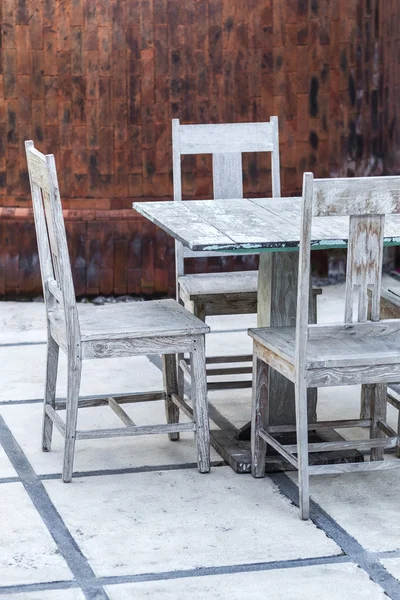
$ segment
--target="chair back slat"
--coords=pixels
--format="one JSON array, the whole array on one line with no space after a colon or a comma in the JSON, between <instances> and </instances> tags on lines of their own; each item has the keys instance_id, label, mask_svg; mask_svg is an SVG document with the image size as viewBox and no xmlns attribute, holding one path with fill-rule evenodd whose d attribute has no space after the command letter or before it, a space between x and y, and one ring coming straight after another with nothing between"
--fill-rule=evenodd
<instances>
[{"instance_id":1,"label":"chair back slat","mask_svg":"<svg viewBox=\"0 0 400 600\"><path fill-rule=\"evenodd\" d=\"M55 163L53 155L44 155L35 149L32 141L26 141L25 145L31 189L35 225L38 247L43 289L47 311L59 309L63 311L66 330L69 334L67 339L71 344L80 334L74 289L63 216Z\"/></svg>"},{"instance_id":2,"label":"chair back slat","mask_svg":"<svg viewBox=\"0 0 400 600\"><path fill-rule=\"evenodd\" d=\"M385 214L400 214L400 176L342 179L326 179L314 180L312 173L305 173L303 181L303 202L299 265L299 291L297 312L296 335L300 340L296 345L305 357L307 340L311 329L313 337L318 335L318 330L325 331L330 327L334 330L337 325L308 325L307 298L310 275L311 231L312 217L349 216L349 227L346 280L344 325L352 323L360 323L373 330L380 318L380 304ZM368 322L368 288L372 288L372 305L370 319ZM299 353L298 360L302 360Z\"/></svg>"},{"instance_id":3,"label":"chair back slat","mask_svg":"<svg viewBox=\"0 0 400 600\"><path fill-rule=\"evenodd\" d=\"M242 163L242 157L241 153L213 153L212 157L213 171L213 189L214 199L236 199L243 198Z\"/></svg>"},{"instance_id":4,"label":"chair back slat","mask_svg":"<svg viewBox=\"0 0 400 600\"><path fill-rule=\"evenodd\" d=\"M190 154L210 154L233 153L254 152L269 151L273 151L273 125L270 121L263 123L242 123L220 124L207 124L185 125L180 125L180 134L181 154L185 155Z\"/></svg>"},{"instance_id":5,"label":"chair back slat","mask_svg":"<svg viewBox=\"0 0 400 600\"><path fill-rule=\"evenodd\" d=\"M380 317L380 298L383 256L384 223L385 219L384 215L351 215L349 225L349 237L347 259L346 290L345 303L345 323L360 322L366 322L368 315L368 287L372 287L372 302L371 321L378 321ZM358 315L354 315L354 299L358 308Z\"/></svg>"},{"instance_id":6,"label":"chair back slat","mask_svg":"<svg viewBox=\"0 0 400 600\"><path fill-rule=\"evenodd\" d=\"M46 163L43 160L43 155L33 147L33 142L25 142L26 149L29 148L29 155L27 155L28 159L29 173L31 183L35 184L43 191L50 192L50 184L49 175Z\"/></svg>"},{"instance_id":7,"label":"chair back slat","mask_svg":"<svg viewBox=\"0 0 400 600\"><path fill-rule=\"evenodd\" d=\"M313 193L313 216L345 216L390 214L399 212L400 206L400 189L395 176L383 177L342 178L314 180Z\"/></svg>"},{"instance_id":8,"label":"chair back slat","mask_svg":"<svg viewBox=\"0 0 400 600\"><path fill-rule=\"evenodd\" d=\"M280 182L279 141L278 117L271 117L270 122L258 123L252 123L181 125L178 119L172 120L173 168L174 200L181 201L182 195L181 156L191 154L212 154L213 182L213 199L236 199L243 198L243 185L242 152L271 152L272 192L272 197L281 197ZM184 275L184 257L200 256L184 248L180 241L175 241L175 248L177 277ZM206 256L222 256L217 252L208 252ZM223 255L228 256L238 254L228 252Z\"/></svg>"}]
</instances>

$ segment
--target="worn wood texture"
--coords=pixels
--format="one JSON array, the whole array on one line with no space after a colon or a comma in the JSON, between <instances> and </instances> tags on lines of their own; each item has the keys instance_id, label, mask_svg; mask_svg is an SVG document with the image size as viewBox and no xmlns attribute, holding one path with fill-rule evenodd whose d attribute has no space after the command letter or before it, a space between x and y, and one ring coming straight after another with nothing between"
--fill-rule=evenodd
<instances>
[{"instance_id":1,"label":"worn wood texture","mask_svg":"<svg viewBox=\"0 0 400 600\"><path fill-rule=\"evenodd\" d=\"M173 260L172 244L140 219L120 213L130 209L131 200L172 197L171 118L179 118L186 123L231 123L264 121L274 114L279 116L283 195L300 192L302 173L309 168L319 177L399 173L400 122L398 56L400 14L397 3L385 0L355 1L305 0L300 2L219 0L154 2L118 0L94 0L46 2L7 0L0 15L2 33L0 94L0 204L11 211L3 214L0 223L0 295L41 293L32 215L29 211L29 187L23 141L32 137L43 152L54 151L60 170L60 185L64 203L77 295L173 292L174 266L165 274L165 265ZM183 159L183 197L212 197L211 162L205 157ZM243 161L245 195L258 196L271 192L271 174L268 159L249 153ZM208 259L207 269L243 269L243 259ZM245 267L257 268L257 263L247 257Z\"/></svg>"},{"instance_id":2,"label":"worn wood texture","mask_svg":"<svg viewBox=\"0 0 400 600\"><path fill-rule=\"evenodd\" d=\"M210 251L229 254L231 250L248 253L262 250L297 250L300 243L301 198L290 198L226 200L185 201L181 202L133 202L133 208L193 251ZM326 248L346 248L349 237L349 217L344 216L336 217L315 217L312 224L311 241L313 249ZM384 230L384 244L400 245L399 227L400 217L397 213L385 217Z\"/></svg>"},{"instance_id":3,"label":"worn wood texture","mask_svg":"<svg viewBox=\"0 0 400 600\"><path fill-rule=\"evenodd\" d=\"M382 253L386 212L398 214L400 210L396 198L400 185L400 177L393 177L385 181L379 196L377 178L330 180L317 180L315 187L313 173L304 173L300 235L296 323L289 327L264 327L248 331L254 341L255 364L262 360L295 383L297 444L282 445L277 442L265 426L265 391L258 381L253 386L252 409L252 442L253 476L262 477L264 466L258 454L266 442L273 446L283 457L298 468L300 517L307 520L310 515L309 474L341 472L339 468L330 472L328 465L320 468L309 467L309 453L315 451L344 450L352 448L370 451L371 464L382 462L384 448L398 448L398 434L386 425L387 394L385 384L396 381L400 372L400 345L398 337L398 324L397 320L380 321L380 291L382 264ZM349 216L348 251L345 312L341 325L309 325L309 300L311 265L312 214L327 219ZM309 430L307 389L311 387L354 385L360 383L373 385L363 389L370 394L368 422L370 426L370 440L308 443ZM368 310L367 286L372 286L371 320L367 322ZM354 311L354 287L359 291L357 312ZM358 466L351 465L342 471L358 470ZM388 202L388 184L390 188L389 196L396 201ZM360 419L360 426L365 426L366 419ZM262 472L258 469L257 464L261 464Z\"/></svg>"},{"instance_id":4,"label":"worn wood texture","mask_svg":"<svg viewBox=\"0 0 400 600\"><path fill-rule=\"evenodd\" d=\"M243 199L243 176L242 161L244 152L267 152L271 155L272 191L275 197L280 197L279 142L278 118L273 115L267 123L243 123L182 125L177 118L173 120L173 168L174 200L178 205L182 205L182 156L211 154L213 173L213 201L197 203L195 211L206 223L212 222L214 212L221 205L220 200ZM188 275L190 281L186 284L184 247L180 240L175 241L176 258L177 300L198 316L205 321L208 315L249 314L257 312L257 273L234 273L230 271L217 274L202 274ZM249 237L252 223L247 217L237 225L244 228L241 239ZM235 227L237 216L225 212L224 216L231 227ZM212 382L212 387L224 388L224 381ZM249 381L238 381L239 388L245 383L246 387L250 385ZM183 381L184 373L179 373L178 378ZM233 382L227 382L227 387L231 387ZM177 368L181 371L181 360ZM229 363L229 355L225 360Z\"/></svg>"},{"instance_id":5,"label":"worn wood texture","mask_svg":"<svg viewBox=\"0 0 400 600\"><path fill-rule=\"evenodd\" d=\"M380 315L382 319L389 320L400 318L400 292L399 288L394 287L389 289L381 291L380 304ZM371 385L365 385L362 390L361 408L360 417L369 417L371 413L371 404L373 400L372 396L375 391ZM400 403L393 395L399 393L399 383L392 383L388 385L386 392L386 400L398 410L398 417L397 432L400 433ZM369 302L371 303L373 290L368 290ZM399 441L396 454L400 459L400 441Z\"/></svg>"},{"instance_id":6,"label":"worn wood texture","mask_svg":"<svg viewBox=\"0 0 400 600\"><path fill-rule=\"evenodd\" d=\"M210 442L204 348L204 338L209 329L207 325L172 299L167 300L99 307L94 305L79 318L76 303L54 156L42 154L35 149L32 140L25 143L34 210L36 230L40 252L41 270L48 331L47 362L42 447L44 451L50 451L53 423L64 437L64 460L62 478L65 483L72 480L76 439L85 439L165 433L172 439L177 439L180 431L196 430L199 471L207 473L210 469ZM164 391L162 395L166 403L167 425L137 426L114 397L107 398L107 403L124 424L126 428L82 431L77 432L77 423L82 366L83 359L150 354L163 354ZM178 424L179 403L184 401L178 395L175 353L190 352L193 372L194 420L190 423ZM67 354L67 396L65 401L66 417L64 423L56 410L55 396L59 347ZM129 396L132 401L145 400L145 396ZM86 406L103 404L93 399ZM161 396L158 391L153 399Z\"/></svg>"},{"instance_id":7,"label":"worn wood texture","mask_svg":"<svg viewBox=\"0 0 400 600\"><path fill-rule=\"evenodd\" d=\"M271 372L270 365L260 359L254 350L253 358L252 398L258 398L258 402L252 402L251 425L251 442L252 464L251 470L254 477L264 477L265 473L265 469L267 445L265 439L258 434L259 429L268 429L269 424L270 400L270 393L269 376Z\"/></svg>"},{"instance_id":8,"label":"worn wood texture","mask_svg":"<svg viewBox=\"0 0 400 600\"><path fill-rule=\"evenodd\" d=\"M165 392L165 410L167 423L179 423L179 406L174 403L172 399L172 394L177 395L178 391L177 373L176 356L172 354L166 354L162 356L162 361L163 381ZM179 433L170 433L168 438L172 441L176 441L179 440Z\"/></svg>"}]
</instances>

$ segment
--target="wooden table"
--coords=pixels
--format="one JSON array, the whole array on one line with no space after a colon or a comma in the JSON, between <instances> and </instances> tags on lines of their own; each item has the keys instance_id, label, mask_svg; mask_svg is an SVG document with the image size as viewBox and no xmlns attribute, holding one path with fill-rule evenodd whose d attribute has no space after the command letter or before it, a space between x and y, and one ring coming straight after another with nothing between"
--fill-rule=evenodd
<instances>
[{"instance_id":1,"label":"wooden table","mask_svg":"<svg viewBox=\"0 0 400 600\"><path fill-rule=\"evenodd\" d=\"M193 251L212 251L246 253L260 253L258 284L258 326L276 326L295 325L297 295L298 251L301 213L301 198L256 199L149 202L134 202L133 208ZM312 233L312 249L346 248L348 236L348 217L314 218ZM271 381L271 424L293 424L295 420L294 385L275 371ZM216 448L237 472L248 472L250 468L250 449L230 431L213 432L213 442ZM385 227L385 245L400 245L400 215L386 216ZM316 393L311 392L309 399L310 419L316 420ZM281 468L281 460L271 458L270 469ZM333 457L324 452L314 460L332 461ZM329 440L338 435L332 431Z\"/></svg>"}]
</instances>

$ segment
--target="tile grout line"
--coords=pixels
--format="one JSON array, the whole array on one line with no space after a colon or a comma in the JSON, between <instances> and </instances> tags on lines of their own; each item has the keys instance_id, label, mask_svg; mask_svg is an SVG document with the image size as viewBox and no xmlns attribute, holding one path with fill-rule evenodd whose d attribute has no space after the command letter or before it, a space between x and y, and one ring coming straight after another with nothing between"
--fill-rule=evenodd
<instances>
[{"instance_id":1,"label":"tile grout line","mask_svg":"<svg viewBox=\"0 0 400 600\"><path fill-rule=\"evenodd\" d=\"M73 476L75 478L98 477L98 476L117 475L125 474L144 473L162 471L168 471L192 469L197 469L197 463L180 463L178 464L157 465L157 466L152 465L140 467L124 467L112 469L103 469L87 471L74 471ZM59 472L55 473L49 473L37 474L38 480L43 481L54 480L61 479L62 474ZM0 477L0 485L9 483L22 482L19 476L10 476L8 477ZM211 467L216 468L224 466L228 466L226 462L222 460L211 462Z\"/></svg>"},{"instance_id":2,"label":"tile grout line","mask_svg":"<svg viewBox=\"0 0 400 600\"><path fill-rule=\"evenodd\" d=\"M46 345L47 341L35 341L37 342L31 341L33 342L16 342L4 343L0 343L0 349L3 348L12 347L31 346L42 345Z\"/></svg>"},{"instance_id":3,"label":"tile grout line","mask_svg":"<svg viewBox=\"0 0 400 600\"><path fill-rule=\"evenodd\" d=\"M400 555L400 551L369 552L314 501L311 500L311 521L339 545L345 555L251 564L214 567L167 572L121 576L101 577L97 578L49 497L41 481L58 478L59 474L37 476L0 414L0 440L9 459L20 477L0 478L0 483L8 483L19 481L23 484L35 507L48 529L77 581L52 582L17 586L0 587L0 596L4 593L13 593L21 589L61 589L73 587L81 587L88 600L104 600L109 598L101 586L122 583L182 578L252 571L258 571L344 562L353 562L365 571L372 581L378 584L392 600L400 600L400 582L391 575L379 562L379 558L387 558ZM75 473L74 476L92 476L190 468L191 463L179 465L170 465L158 467L144 467ZM298 487L285 473L276 473L268 475L283 494L298 506ZM20 404L42 402L38 400L0 402L0 405ZM75 555L71 565L71 555L68 546L72 546L73 554L77 554L81 560L77 561ZM160 364L148 355L149 360L159 368ZM46 516L45 505L53 514ZM223 466L219 462L213 466Z\"/></svg>"},{"instance_id":4,"label":"tile grout line","mask_svg":"<svg viewBox=\"0 0 400 600\"><path fill-rule=\"evenodd\" d=\"M260 572L274 570L294 568L299 568L329 564L333 564L348 563L353 561L347 556L341 555L331 555L333 556L316 557L265 562L207 567L203 567L181 570L143 573L128 575L106 576L98 577L97 580L102 586L153 581L161 581L220 575L225 575L249 572ZM70 587L77 587L76 582L67 580L58 582L47 582L32 584L25 584L9 586L0 586L0 595L7 593L17 593L23 591L36 591L54 589L64 589Z\"/></svg>"},{"instance_id":5,"label":"tile grout line","mask_svg":"<svg viewBox=\"0 0 400 600\"><path fill-rule=\"evenodd\" d=\"M62 581L44 582L35 583L27 584L17 584L5 586L0 586L0 598L5 594L11 594L30 593L40 591L53 591L67 589L81 589L79 583L75 580L60 580ZM96 600L95 596L93 600Z\"/></svg>"},{"instance_id":6,"label":"tile grout line","mask_svg":"<svg viewBox=\"0 0 400 600\"><path fill-rule=\"evenodd\" d=\"M22 479L13 478L22 482L33 503L50 531L67 563L75 576L75 569L71 567L70 552L67 559L60 546L59 536L53 534L54 529L43 516L42 495L55 514L63 533L67 532L68 541L86 565L82 576L70 581L50 582L0 587L0 595L22 591L34 591L82 587L88 599L93 600L107 597L101 586L124 583L186 578L291 568L300 568L306 566L354 562L366 571L370 578L381 586L386 593L390 592L392 600L398 600L399 583L377 562L378 557L394 557L400 555L400 551L368 552L324 511L312 500L312 521L341 547L346 555L338 555L235 565L211 567L155 573L102 577L96 577L87 562L44 489L38 494L37 487L43 486L38 475L33 470L2 418L0 416L0 440L11 461L11 453L15 459L11 462ZM270 477L286 497L296 504L298 491L296 486L284 473L270 475ZM151 467L151 470L160 470L160 467ZM45 475L45 479L54 477ZM101 597L99 591L104 592ZM121 470L115 470L117 474Z\"/></svg>"},{"instance_id":7,"label":"tile grout line","mask_svg":"<svg viewBox=\"0 0 400 600\"><path fill-rule=\"evenodd\" d=\"M109 600L108 596L98 582L94 573L87 560L80 549L51 500L42 482L33 469L1 415L0 416L0 442L12 465L19 476L24 487L33 504L56 544L58 549L83 592L87 600Z\"/></svg>"},{"instance_id":8,"label":"tile grout line","mask_svg":"<svg viewBox=\"0 0 400 600\"><path fill-rule=\"evenodd\" d=\"M380 553L369 552L352 536L333 519L321 506L311 499L311 512L310 517L311 521L336 543L349 558L353 562L366 572L370 579L379 585L391 600L400 600L400 583L395 577L391 575L379 561L377 557ZM298 507L298 486L284 473L272 473L268 475L282 493Z\"/></svg>"},{"instance_id":9,"label":"tile grout line","mask_svg":"<svg viewBox=\"0 0 400 600\"><path fill-rule=\"evenodd\" d=\"M265 562L207 567L202 567L184 570L113 576L106 576L98 577L97 581L103 586L150 581L158 581L218 575L225 575L248 572L262 572L282 569L299 568L331 564L353 563L358 565L358 560L346 554L317 557L312 557ZM26 584L18 584L10 586L0 586L0 596L6 593L15 593L74 588L80 586L75 580L64 580L57 582L49 582ZM400 551L384 551L376 553L370 553L372 557L379 558L400 557Z\"/></svg>"}]
</instances>

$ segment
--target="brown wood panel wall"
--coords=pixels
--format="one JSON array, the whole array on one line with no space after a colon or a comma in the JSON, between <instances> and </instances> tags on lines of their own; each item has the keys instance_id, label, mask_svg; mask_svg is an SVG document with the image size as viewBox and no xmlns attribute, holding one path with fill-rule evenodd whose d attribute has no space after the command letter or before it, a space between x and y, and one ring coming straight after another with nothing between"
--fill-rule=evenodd
<instances>
[{"instance_id":1,"label":"brown wood panel wall","mask_svg":"<svg viewBox=\"0 0 400 600\"><path fill-rule=\"evenodd\" d=\"M303 171L311 170L318 176L358 175L400 172L399 56L400 50L400 6L396 0L4 0L0 4L1 33L0 64L0 206L20 209L20 213L3 210L0 228L0 294L35 293L40 289L35 244L31 220L28 181L23 141L31 138L42 151L55 153L68 226L78 294L117 293L155 293L173 289L172 245L167 237L129 211L132 199L170 198L172 192L171 169L171 118L178 117L185 123L261 121L276 113L280 120L282 192L290 194L300 191ZM208 197L211 192L210 160L206 157L186 157L184 161L184 191L187 197ZM248 195L267 195L271 189L268 157L244 156L244 189ZM218 268L215 261L195 267ZM104 211L100 221L92 217L95 212ZM233 266L242 268L242 260Z\"/></svg>"}]
</instances>

